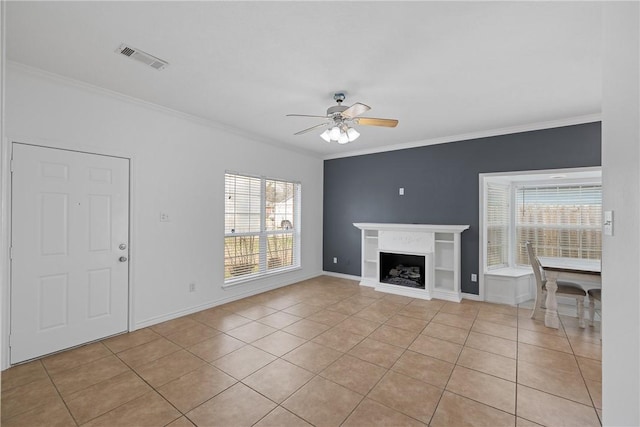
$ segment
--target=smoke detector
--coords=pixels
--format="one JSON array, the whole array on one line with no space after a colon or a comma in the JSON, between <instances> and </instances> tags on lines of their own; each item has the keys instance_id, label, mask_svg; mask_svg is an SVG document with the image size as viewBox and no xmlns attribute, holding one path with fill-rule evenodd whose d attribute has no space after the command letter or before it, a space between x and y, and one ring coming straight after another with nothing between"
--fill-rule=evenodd
<instances>
[{"instance_id":1,"label":"smoke detector","mask_svg":"<svg viewBox=\"0 0 640 427\"><path fill-rule=\"evenodd\" d=\"M157 70L162 70L170 64L168 62L147 53L131 46L122 43L116 52L133 59L143 63Z\"/></svg>"}]
</instances>

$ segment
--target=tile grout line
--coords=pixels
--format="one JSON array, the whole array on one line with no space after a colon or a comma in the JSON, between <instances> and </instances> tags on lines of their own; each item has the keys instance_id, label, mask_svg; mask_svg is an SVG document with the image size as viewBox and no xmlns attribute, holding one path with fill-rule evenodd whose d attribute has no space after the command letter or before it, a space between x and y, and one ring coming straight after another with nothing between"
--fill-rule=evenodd
<instances>
[{"instance_id":1,"label":"tile grout line","mask_svg":"<svg viewBox=\"0 0 640 427\"><path fill-rule=\"evenodd\" d=\"M179 413L183 415L181 411L170 402L158 391L149 383L131 366L126 362L120 358L117 354L113 353L129 370L148 386L151 390L157 394L164 400L172 406ZM149 392L146 392L136 397L115 407L89 420L87 420L85 424L111 412L139 398ZM176 351L156 359L157 360L163 357L176 353ZM180 416L175 419L170 422L172 422L180 418ZM166 339L167 338L161 335L162 338ZM107 380L101 382L109 381Z\"/></svg>"},{"instance_id":2,"label":"tile grout line","mask_svg":"<svg viewBox=\"0 0 640 427\"><path fill-rule=\"evenodd\" d=\"M295 366L306 371L313 373L314 375L289 394L281 403L275 402L257 390L246 384L240 380L243 384L276 404L277 406L263 416L252 425L255 425L265 418L276 409L279 407L308 423L312 425L311 421L304 418L298 414L292 412L282 405L287 400L305 386L316 378L318 377L351 391L353 391L320 375L323 371L345 355L348 353L339 351L343 353L339 358L332 362L326 367L317 373L310 371L303 367L282 358L285 355L310 342L313 342L318 345L332 349L332 348L313 341L313 339L334 328L339 324L353 316L348 314L348 317L337 324L332 326L324 324L322 324L330 327L326 330L315 336L310 339L302 338L305 339L305 343L301 344L290 350L281 356L276 356L277 360L281 360L287 363L290 363ZM365 396L362 396L362 398L354 408L345 418L341 423L342 424L360 404L364 400ZM310 316L323 310L333 311L324 307L319 310L309 315ZM262 367L244 378L247 378L265 367ZM276 330L287 333L283 329L291 325L288 325L284 327ZM275 360L264 366L266 367L276 361ZM339 313L344 314L344 313L337 311ZM300 319L305 319L309 316ZM341 302L339 301L335 303Z\"/></svg>"},{"instance_id":3,"label":"tile grout line","mask_svg":"<svg viewBox=\"0 0 640 427\"><path fill-rule=\"evenodd\" d=\"M309 371L305 368L282 358L285 355L310 342L315 338L325 332L321 332L321 333L317 335L310 339L303 338L305 342L288 351L284 354L280 356L275 355L276 359L268 364L260 368L243 378L244 380L269 365L273 363L277 360L281 360L287 363L291 363L293 365L297 367L313 374L309 379L294 390L280 403L274 401L267 396L262 393L258 390L255 389L241 380L238 380L238 382L249 388L253 391L259 394L275 404L276 404L276 408L273 409L265 414L257 421L253 425L258 423L279 407L280 407L284 410L305 421L311 423L310 421L305 419L298 414L296 414L290 411L285 407L281 404L283 403L311 381L318 377L319 377L327 381L334 382L329 379L323 377L319 374L329 366L336 362L335 361L330 364L318 373L313 372ZM291 325L287 325L282 328L277 328L273 333L280 331L287 333L283 329ZM309 315L310 316L318 312L324 310L328 308L324 307L319 310ZM324 324L322 324L330 327L327 331L337 326L337 324L332 326ZM331 348L319 343L313 342L316 344L324 347ZM357 407L361 403L364 398L364 395L356 406ZM341 387L345 387L339 384L333 383ZM300 320L308 318L306 317L301 317ZM340 358L344 356L346 353L340 352L344 354ZM291 305L295 305L301 302L296 303ZM278 312L282 312L282 310L278 310ZM349 417L350 413L345 419ZM348 319L352 315L349 315ZM247 344L251 346L251 343ZM301 336L297 338L302 338ZM352 391L354 390L346 389ZM273 354L268 352L266 353ZM299 321L293 323L297 323Z\"/></svg>"},{"instance_id":4,"label":"tile grout line","mask_svg":"<svg viewBox=\"0 0 640 427\"><path fill-rule=\"evenodd\" d=\"M324 377L320 374L346 355L353 357L366 362L371 363L354 355L350 355L349 351L366 339L370 338L373 333L383 326L396 327L396 326L386 324L395 316L400 315L400 311L406 308L411 302L399 306L382 322L376 321L377 327L366 335L362 335L365 337L345 352L339 350L340 356L322 369L317 373L313 372L314 375L308 380L293 391L280 403L275 402L257 390L254 389L243 381L244 380L279 359L305 370L307 369L296 364L288 361L282 358L285 355L308 343L312 342L323 347L334 350L334 348L312 341L317 337L330 330L335 328L343 322L351 318L355 318L363 320L371 320L356 316L360 311L364 310L372 305L384 300L385 296L370 301L369 304L361 308L356 312L352 314L345 313L337 310L333 310L326 308L345 301L351 298L354 298L360 294L357 292L353 292L345 296L341 296L340 300L337 301L328 305L324 305L319 308L319 311L325 311L334 312L342 314L347 314L346 318L334 325L322 324L329 327L328 329L316 335L310 339L303 337L299 337L293 333L296 337L305 339L303 343L289 350L283 356L273 355L277 358L270 362L266 365L259 368L244 377L243 379L239 380L231 376L235 381L232 385L220 391L215 395L210 397L206 400L195 407L186 412L192 411L202 405L234 386L240 383L261 396L262 396L275 404L275 407L262 416L259 420L254 423L258 423L266 417L273 411L279 407L298 418L303 419L300 415L292 412L282 405L287 399L296 394L299 390L318 377L323 379L352 392L359 394L358 392L350 388L337 383L328 378ZM463 316L465 313L451 313L447 311L441 311L447 308L446 301L435 311L435 315L428 320L419 317L407 316L412 318L421 320L426 322L425 326L422 329L411 341L407 346L396 346L403 349L400 354L391 365L390 367L383 367L385 370L383 374L365 394L361 394L362 397L360 399L342 421L341 424L345 423L353 414L356 410L369 395L380 383L384 377L388 375L391 372L397 372L393 369L399 360L410 351L410 348L417 339L423 335L431 337L429 335L423 334L424 330L432 323L453 327L453 326L433 320L439 313L445 313L450 315ZM444 394L456 367L460 366L459 361L461 355L465 348L474 348L466 345L469 340L470 334L473 330L474 325L481 320L480 315L482 311L482 307L476 308L471 327L467 330L467 334L453 363L452 362L453 367L442 390L438 400L430 417L429 422L432 422L444 395ZM173 343L180 349L153 360L158 360L171 355L181 350L185 350L189 354L202 361L204 365L169 381L161 386L159 388L192 373L198 369L205 366L210 366L226 374L226 372L213 365L213 362L233 352L232 351L218 358L211 362L209 362L196 354L191 352L188 348L205 341L211 337L203 339L187 347L175 342L164 335L157 332L149 327L149 330L157 335L156 339L163 338L168 341ZM265 317L273 314L282 313L292 314L283 311L286 309L303 303L306 298L318 298L322 301L322 295L314 291L307 292L301 300L297 300L286 307L280 309L266 305L260 300L253 302L248 302L247 304L253 303L253 305L266 307L275 310L275 312L257 319L253 319L247 318L248 322L256 322L262 324L261 320ZM519 357L519 350L520 344L519 340L521 323L519 319L519 304L516 308L516 350L515 359L516 363L515 382L516 385L515 398L514 419L517 425L518 412L517 412L519 376L518 377ZM180 414L190 421L192 420L184 413L177 408L154 387L150 384L132 367L123 360L101 340L102 345L106 347L110 353L110 355L115 355L117 359L125 365L130 372L132 372L153 390L153 391L161 396L163 400L170 404ZM570 348L574 359L578 365L579 370L585 387L590 396L591 406L596 412L598 419L601 424L600 416L597 412L593 398L586 384L586 379L583 370L577 362L577 357L573 349L573 345L564 331L564 325L561 321L562 328L565 333L565 337L569 343ZM55 388L58 395L63 402L69 414L78 426L78 422L74 417L57 387L49 371L42 362L40 362L54 388ZM412 419L422 422L411 416L375 400L373 401L391 410L402 414ZM145 393L108 411L92 419L93 420L113 411L145 394ZM229 336L225 332L213 327L210 325L192 318L195 321L207 327L217 331L226 336ZM292 325L291 324L281 328L273 327L274 331L258 339L261 339L271 335L278 331L286 332L283 330L287 327ZM505 380L504 378L483 372L473 368L466 368L480 373ZM510 414L500 408L496 408L483 402L479 402L481 404L505 413ZM315 313L312 313L305 317L294 315L292 316L301 317L294 324L313 315ZM449 393L460 396L473 401L477 401L468 397L449 391ZM249 345L256 348L251 342L243 342L243 346L241 348ZM228 313L238 316L245 317L229 309ZM547 350L558 351L550 348L535 345L538 348L542 348ZM482 320L484 321L498 325L504 325L490 320ZM145 344L147 343L142 343L122 351L125 351ZM92 363L103 358L99 358L90 362L82 363L82 365L88 363ZM460 345L455 341L451 341L448 339L442 340ZM432 386L431 383L420 380L417 380L428 385ZM554 394L539 390L540 392L555 396ZM427 357L431 358L433 357L418 352L417 353ZM502 338L502 337L488 333L487 335ZM572 399L563 398L562 396L557 396L557 397L573 401ZM350 333L355 333L350 330L346 329L344 330ZM176 334L176 330L167 335ZM240 308L238 310L246 310L249 308ZM238 325L234 329L244 326L242 325ZM433 358L434 360L443 360L439 358ZM266 350L258 349L269 354L271 353L264 351ZM495 354L489 351L488 354ZM487 350L478 350L482 352ZM104 356L105 359L110 356ZM575 402L583 405L581 402ZM360 295L365 297L368 295ZM451 363L451 362L444 361L444 362ZM374 364L378 366L382 365ZM295 294L300 295L300 293ZM412 299L413 301L417 299Z\"/></svg>"},{"instance_id":5,"label":"tile grout line","mask_svg":"<svg viewBox=\"0 0 640 427\"><path fill-rule=\"evenodd\" d=\"M42 365L46 373L48 378L52 385L55 389L60 399L64 405L66 409L76 425L76 427L80 425L78 421L71 410L70 409L66 401L61 394L51 375L46 367L46 366L40 359L40 362Z\"/></svg>"},{"instance_id":6,"label":"tile grout line","mask_svg":"<svg viewBox=\"0 0 640 427\"><path fill-rule=\"evenodd\" d=\"M429 422L431 422L444 395L444 391L450 393L478 403L494 409L509 415L513 415L514 417L514 424L516 419L515 410L514 408L514 414L512 414L502 409L474 399L470 397L466 396L460 394L446 389L449 383L455 369L455 368L459 366L463 368L471 370L500 379L504 380L504 378L498 377L494 375L472 368L468 368L458 364L459 359L461 354L465 347L474 326L477 321L484 321L477 318L480 313L480 309L479 308L474 317L474 320L468 332L460 352L457 357L454 363L454 367L451 372L443 390L443 392L440 398L432 416ZM486 352L488 353L498 355L495 353ZM473 348L472 346L467 348ZM516 390L517 388L517 382L516 384ZM477 349L475 350L484 351Z\"/></svg>"},{"instance_id":7,"label":"tile grout line","mask_svg":"<svg viewBox=\"0 0 640 427\"><path fill-rule=\"evenodd\" d=\"M454 363L453 362L453 367L442 390L442 392L436 404L433 412L427 424L428 426L432 422L435 415L437 411L444 394L447 390L448 385L455 369L458 365L458 361L467 341L471 331L471 329L475 323L477 315L476 313L474 320L468 332L464 342L458 355ZM441 309L439 309L434 318L437 316ZM445 306L443 305L441 308Z\"/></svg>"},{"instance_id":8,"label":"tile grout line","mask_svg":"<svg viewBox=\"0 0 640 427\"><path fill-rule=\"evenodd\" d=\"M67 401L62 395L59 390L46 365L43 361L43 357L40 361L48 377L66 408L69 413L76 424L76 427L80 425L79 421L76 418L68 405ZM99 340L94 343L99 343L112 354L106 356L95 359L89 362L84 363L80 364L80 366L95 362L106 358L112 355L117 357L110 348L103 343L103 340ZM91 386L78 390L74 393L84 390ZM75 368L70 368L60 372L65 372ZM81 346L76 348L83 348ZM61 352L56 354L61 354Z\"/></svg>"},{"instance_id":9,"label":"tile grout line","mask_svg":"<svg viewBox=\"0 0 640 427\"><path fill-rule=\"evenodd\" d=\"M396 360L389 368L385 368L386 370L376 382L367 392L354 408L350 412L341 423L341 425L344 424L355 411L376 387L389 372L392 371L392 368L397 362L408 350L408 349L420 335L421 331L404 350ZM381 402L374 399L368 398L371 400L391 410L402 414L413 419L421 423L421 421L405 413L389 407ZM386 325L386 323L393 315L397 315L400 308L397 309L391 317L390 317L377 328L370 332L361 342L368 338L383 325ZM381 366L374 363L368 361L364 361L370 363L371 363L377 366ZM355 356L351 356L359 359L360 360L364 360ZM410 302L403 306L405 308ZM429 321L425 327L431 322ZM351 317L355 316L356 312ZM357 345L361 343L355 344Z\"/></svg>"},{"instance_id":10,"label":"tile grout line","mask_svg":"<svg viewBox=\"0 0 640 427\"><path fill-rule=\"evenodd\" d=\"M585 378L581 368L574 350L573 345L567 335L567 340L572 351L572 354L577 365L584 385L586 389L593 408L600 423L602 426L602 419L601 419L597 409L591 392L588 386ZM564 325L560 318L560 322L564 329ZM590 327L588 324L586 327ZM566 335L566 329L565 331L565 337Z\"/></svg>"}]
</instances>

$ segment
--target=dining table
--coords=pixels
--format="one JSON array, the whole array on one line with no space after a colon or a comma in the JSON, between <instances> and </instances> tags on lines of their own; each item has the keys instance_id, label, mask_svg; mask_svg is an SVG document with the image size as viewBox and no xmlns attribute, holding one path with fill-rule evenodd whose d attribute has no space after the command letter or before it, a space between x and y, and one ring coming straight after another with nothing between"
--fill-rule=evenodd
<instances>
[{"instance_id":1,"label":"dining table","mask_svg":"<svg viewBox=\"0 0 640 427\"><path fill-rule=\"evenodd\" d=\"M561 257L548 257L540 256L538 259L545 274L546 280L546 288L547 292L546 299L545 326L557 329L559 328L559 321L557 307L557 299L556 295L557 287L557 279L577 282L583 286L586 290L590 288L597 288L602 286L601 277L601 260L597 259L588 259ZM585 321L583 313L579 312L578 319L580 328L585 328Z\"/></svg>"}]
</instances>

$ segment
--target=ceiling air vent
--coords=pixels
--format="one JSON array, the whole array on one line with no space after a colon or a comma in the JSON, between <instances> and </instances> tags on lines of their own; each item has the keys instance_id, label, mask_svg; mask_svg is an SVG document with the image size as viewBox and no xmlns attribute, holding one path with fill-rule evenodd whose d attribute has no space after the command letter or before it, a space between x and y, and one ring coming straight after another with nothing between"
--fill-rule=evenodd
<instances>
[{"instance_id":1,"label":"ceiling air vent","mask_svg":"<svg viewBox=\"0 0 640 427\"><path fill-rule=\"evenodd\" d=\"M157 70L161 70L165 68L169 65L168 62L151 55L145 52L125 44L121 44L119 48L115 51L121 54L136 60L145 64Z\"/></svg>"}]
</instances>

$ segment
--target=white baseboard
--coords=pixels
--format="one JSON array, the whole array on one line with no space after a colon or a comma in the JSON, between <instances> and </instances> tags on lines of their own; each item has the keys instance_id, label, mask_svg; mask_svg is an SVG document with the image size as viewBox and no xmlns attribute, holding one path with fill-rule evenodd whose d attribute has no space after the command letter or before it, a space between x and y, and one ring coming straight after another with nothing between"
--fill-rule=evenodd
<instances>
[{"instance_id":1,"label":"white baseboard","mask_svg":"<svg viewBox=\"0 0 640 427\"><path fill-rule=\"evenodd\" d=\"M474 294L469 294L465 292L463 292L462 295L462 299L468 299L474 301L484 301L480 295Z\"/></svg>"},{"instance_id":2,"label":"white baseboard","mask_svg":"<svg viewBox=\"0 0 640 427\"><path fill-rule=\"evenodd\" d=\"M323 271L321 275L325 275L349 280L360 281L362 277L358 276L345 274L327 271Z\"/></svg>"},{"instance_id":3,"label":"white baseboard","mask_svg":"<svg viewBox=\"0 0 640 427\"><path fill-rule=\"evenodd\" d=\"M477 301L483 301L483 299L477 294L465 293L463 292L461 293L462 299L465 299Z\"/></svg>"},{"instance_id":4,"label":"white baseboard","mask_svg":"<svg viewBox=\"0 0 640 427\"><path fill-rule=\"evenodd\" d=\"M245 292L233 296L220 299L196 306L154 317L137 322L133 325L129 332L130 332L184 316L231 302L248 297L286 286L299 282L323 275L323 273L315 273L300 277L297 277L290 281L251 289Z\"/></svg>"}]
</instances>

